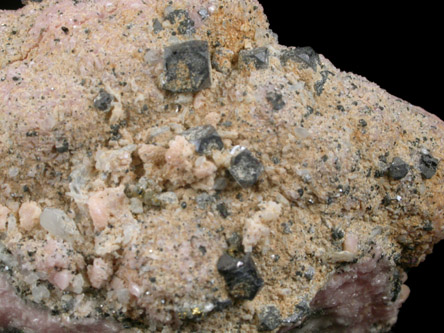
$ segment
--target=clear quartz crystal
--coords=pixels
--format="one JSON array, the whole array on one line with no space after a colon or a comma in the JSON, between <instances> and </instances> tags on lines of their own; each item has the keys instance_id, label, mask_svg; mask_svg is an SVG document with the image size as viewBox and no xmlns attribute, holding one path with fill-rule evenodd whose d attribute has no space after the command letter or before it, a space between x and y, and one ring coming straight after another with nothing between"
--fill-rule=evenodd
<instances>
[{"instance_id":1,"label":"clear quartz crystal","mask_svg":"<svg viewBox=\"0 0 444 333\"><path fill-rule=\"evenodd\" d=\"M74 236L77 236L79 233L76 226L74 221L66 215L66 213L59 209L51 208L45 208L42 213L40 217L40 225L45 229L52 235L66 240L70 239Z\"/></svg>"}]
</instances>

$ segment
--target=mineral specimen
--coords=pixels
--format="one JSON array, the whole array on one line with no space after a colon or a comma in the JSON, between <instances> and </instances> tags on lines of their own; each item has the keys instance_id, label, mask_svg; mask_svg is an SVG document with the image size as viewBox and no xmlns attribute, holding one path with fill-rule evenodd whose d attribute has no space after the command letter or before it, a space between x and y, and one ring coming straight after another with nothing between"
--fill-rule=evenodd
<instances>
[{"instance_id":1,"label":"mineral specimen","mask_svg":"<svg viewBox=\"0 0 444 333\"><path fill-rule=\"evenodd\" d=\"M281 323L280 313L278 309L274 306L265 306L267 307L263 308L259 314L259 325L258 330L261 331L271 331L279 327Z\"/></svg>"},{"instance_id":2,"label":"mineral specimen","mask_svg":"<svg viewBox=\"0 0 444 333\"><path fill-rule=\"evenodd\" d=\"M399 180L403 178L407 175L409 167L408 166L401 158L397 157L395 157L389 168L389 174L391 178L395 180Z\"/></svg>"},{"instance_id":3,"label":"mineral specimen","mask_svg":"<svg viewBox=\"0 0 444 333\"><path fill-rule=\"evenodd\" d=\"M200 126L189 129L181 134L187 139L187 140L191 142L196 146L196 150L199 154L208 153L214 148L220 150L224 148L222 140L218 134L213 126L209 125L203 125L205 126Z\"/></svg>"},{"instance_id":4,"label":"mineral specimen","mask_svg":"<svg viewBox=\"0 0 444 333\"><path fill-rule=\"evenodd\" d=\"M435 158L428 154L422 154L420 160L419 164L419 168L423 177L426 179L430 179L431 178L435 175L438 165L439 161Z\"/></svg>"},{"instance_id":5,"label":"mineral specimen","mask_svg":"<svg viewBox=\"0 0 444 333\"><path fill-rule=\"evenodd\" d=\"M301 63L306 66L311 67L315 71L317 70L317 66L320 65L319 55L310 47L301 47L297 48L291 47L282 52L281 57L280 55L280 60L283 65L286 65L289 60L295 61Z\"/></svg>"},{"instance_id":6,"label":"mineral specimen","mask_svg":"<svg viewBox=\"0 0 444 333\"><path fill-rule=\"evenodd\" d=\"M245 188L253 186L258 180L263 170L263 167L260 161L253 156L251 152L246 149L242 147L240 152L238 153L232 158L231 163L229 170L230 173L233 177L241 186Z\"/></svg>"},{"instance_id":7,"label":"mineral specimen","mask_svg":"<svg viewBox=\"0 0 444 333\"><path fill-rule=\"evenodd\" d=\"M0 11L0 329L40 332L288 332L389 332L408 293L406 271L422 262L436 243L444 237L443 122L419 108L392 96L360 76L340 71L310 47L286 47L278 44L257 1L197 0L160 1L124 0L49 0L31 1L19 11Z\"/></svg>"},{"instance_id":8,"label":"mineral specimen","mask_svg":"<svg viewBox=\"0 0 444 333\"><path fill-rule=\"evenodd\" d=\"M239 54L240 64L242 66L248 66L249 64L253 64L255 69L264 69L268 67L269 61L269 50L265 47L259 47L261 48L257 48L249 50L241 50Z\"/></svg>"},{"instance_id":9,"label":"mineral specimen","mask_svg":"<svg viewBox=\"0 0 444 333\"><path fill-rule=\"evenodd\" d=\"M228 287L228 293L235 299L243 299L252 300L263 285L263 281L258 274L257 269L250 255L248 254L240 258L233 257L225 253L221 257L218 261L217 268L220 273L224 278Z\"/></svg>"},{"instance_id":10,"label":"mineral specimen","mask_svg":"<svg viewBox=\"0 0 444 333\"><path fill-rule=\"evenodd\" d=\"M100 89L98 96L94 99L94 105L98 110L105 111L109 111L113 99L111 95L106 91L104 89Z\"/></svg>"},{"instance_id":11,"label":"mineral specimen","mask_svg":"<svg viewBox=\"0 0 444 333\"><path fill-rule=\"evenodd\" d=\"M163 88L172 92L195 92L210 87L211 83L211 76L209 55L207 42L203 41L194 40L172 45L168 47L164 50L165 66L165 81Z\"/></svg>"}]
</instances>

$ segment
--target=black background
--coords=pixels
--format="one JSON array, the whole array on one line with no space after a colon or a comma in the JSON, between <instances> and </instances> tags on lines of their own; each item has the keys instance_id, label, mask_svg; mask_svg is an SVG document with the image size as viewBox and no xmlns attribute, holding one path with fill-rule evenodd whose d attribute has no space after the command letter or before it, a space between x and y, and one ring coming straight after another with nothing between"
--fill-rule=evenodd
<instances>
[{"instance_id":1,"label":"black background","mask_svg":"<svg viewBox=\"0 0 444 333\"><path fill-rule=\"evenodd\" d=\"M326 5L313 1L309 2L276 0L272 1L260 0L268 17L271 29L278 34L280 44L291 46L310 46L328 59L339 69L359 74L376 83L392 94L437 115L442 114L442 108L438 100L442 95L442 54L440 50L442 42L442 27L438 8L422 3L414 2L410 5L403 2L401 7L393 8L371 2L355 2L361 5ZM411 295L401 309L398 320L392 331L393 333L410 332L418 330L425 332L438 332L441 324L442 308L441 302L444 298L444 283L441 266L444 262L444 244L436 245L434 251L420 267L410 271L407 284L411 289ZM20 1L1 1L0 9L14 9L20 6Z\"/></svg>"},{"instance_id":2,"label":"black background","mask_svg":"<svg viewBox=\"0 0 444 333\"><path fill-rule=\"evenodd\" d=\"M10 1L12 0L4 0L0 2L0 9L11 9L11 10L19 8L23 6L20 0Z\"/></svg>"}]
</instances>

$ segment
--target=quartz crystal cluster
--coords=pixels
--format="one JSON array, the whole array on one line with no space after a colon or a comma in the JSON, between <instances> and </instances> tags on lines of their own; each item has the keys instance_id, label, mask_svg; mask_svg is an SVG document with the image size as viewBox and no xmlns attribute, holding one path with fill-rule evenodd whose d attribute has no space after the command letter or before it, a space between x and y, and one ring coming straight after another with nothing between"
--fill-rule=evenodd
<instances>
[{"instance_id":1,"label":"quartz crystal cluster","mask_svg":"<svg viewBox=\"0 0 444 333\"><path fill-rule=\"evenodd\" d=\"M0 327L6 331L47 332L389 332L408 293L406 270L419 264L443 236L444 195L443 191L444 123L421 109L394 97L361 76L342 72L308 46L290 47L279 45L257 0L125 0L34 0L18 11L0 11Z\"/></svg>"}]
</instances>

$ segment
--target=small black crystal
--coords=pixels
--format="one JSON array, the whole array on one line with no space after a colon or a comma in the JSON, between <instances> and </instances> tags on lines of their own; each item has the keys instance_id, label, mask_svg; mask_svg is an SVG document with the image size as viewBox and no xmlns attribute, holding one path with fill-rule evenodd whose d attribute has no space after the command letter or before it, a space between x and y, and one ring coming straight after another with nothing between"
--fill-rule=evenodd
<instances>
[{"instance_id":1,"label":"small black crystal","mask_svg":"<svg viewBox=\"0 0 444 333\"><path fill-rule=\"evenodd\" d=\"M181 9L180 9L172 11L164 18L167 20L172 24L179 23L178 26L178 33L182 35L195 33L195 23L190 17L188 11Z\"/></svg>"},{"instance_id":2,"label":"small black crystal","mask_svg":"<svg viewBox=\"0 0 444 333\"><path fill-rule=\"evenodd\" d=\"M435 174L438 166L439 161L435 158L432 156L428 154L422 154L421 158L420 159L419 168L423 178L428 179L432 178Z\"/></svg>"},{"instance_id":3,"label":"small black crystal","mask_svg":"<svg viewBox=\"0 0 444 333\"><path fill-rule=\"evenodd\" d=\"M234 299L252 300L263 285L263 280L259 275L258 271L250 254L246 254L241 258L235 258L226 253L224 253L219 259L217 263L217 268L219 272L224 278L228 288L228 292Z\"/></svg>"},{"instance_id":4,"label":"small black crystal","mask_svg":"<svg viewBox=\"0 0 444 333\"><path fill-rule=\"evenodd\" d=\"M282 94L274 92L268 92L266 96L267 101L270 103L273 108L274 111L277 111L282 109L285 105Z\"/></svg>"},{"instance_id":5,"label":"small black crystal","mask_svg":"<svg viewBox=\"0 0 444 333\"><path fill-rule=\"evenodd\" d=\"M215 305L213 311L217 312L222 311L233 305L233 302L229 299L225 300L221 300L223 301L217 300L212 303Z\"/></svg>"},{"instance_id":6,"label":"small black crystal","mask_svg":"<svg viewBox=\"0 0 444 333\"><path fill-rule=\"evenodd\" d=\"M98 95L94 100L94 106L99 110L104 111L106 112L110 110L112 101L113 101L113 96L109 94L106 90L102 89L101 88Z\"/></svg>"},{"instance_id":7,"label":"small black crystal","mask_svg":"<svg viewBox=\"0 0 444 333\"><path fill-rule=\"evenodd\" d=\"M315 90L317 95L320 96L324 90L324 86L327 81L329 73L331 76L333 73L329 71L322 71L320 72L322 79L316 82L315 81L314 88Z\"/></svg>"},{"instance_id":8,"label":"small black crystal","mask_svg":"<svg viewBox=\"0 0 444 333\"><path fill-rule=\"evenodd\" d=\"M272 305L271 305L264 307L260 312L258 316L259 320L258 330L261 331L271 331L277 328L281 323L281 315L279 309Z\"/></svg>"},{"instance_id":9,"label":"small black crystal","mask_svg":"<svg viewBox=\"0 0 444 333\"><path fill-rule=\"evenodd\" d=\"M196 92L211 86L211 77L210 58L207 41L194 40L177 44L166 47L164 53L165 77L165 81L163 85L163 89L176 93L189 92Z\"/></svg>"},{"instance_id":10,"label":"small black crystal","mask_svg":"<svg viewBox=\"0 0 444 333\"><path fill-rule=\"evenodd\" d=\"M343 238L345 234L344 235L344 231L339 228L333 228L331 233L333 240L339 240Z\"/></svg>"},{"instance_id":11,"label":"small black crystal","mask_svg":"<svg viewBox=\"0 0 444 333\"><path fill-rule=\"evenodd\" d=\"M58 153L63 153L68 151L69 149L69 144L67 140L65 139L61 139L56 142L55 148Z\"/></svg>"},{"instance_id":12,"label":"small black crystal","mask_svg":"<svg viewBox=\"0 0 444 333\"><path fill-rule=\"evenodd\" d=\"M209 125L204 125L191 128L183 132L182 135L189 141L195 145L196 151L200 154L207 154L213 149L222 150L224 147L222 140L213 126Z\"/></svg>"},{"instance_id":13,"label":"small black crystal","mask_svg":"<svg viewBox=\"0 0 444 333\"><path fill-rule=\"evenodd\" d=\"M245 149L238 154L232 158L230 167L229 171L238 184L244 188L252 187L258 180L260 176L263 171L263 166L261 162L253 156L253 154L249 150Z\"/></svg>"},{"instance_id":14,"label":"small black crystal","mask_svg":"<svg viewBox=\"0 0 444 333\"><path fill-rule=\"evenodd\" d=\"M221 202L222 203L217 204L216 208L222 218L223 216L224 220L226 218L230 215L226 206L225 203Z\"/></svg>"},{"instance_id":15,"label":"small black crystal","mask_svg":"<svg viewBox=\"0 0 444 333\"><path fill-rule=\"evenodd\" d=\"M287 318L282 321L284 325L294 324L298 325L304 321L306 317L310 314L310 310L309 305L306 301L302 301L296 305L295 306L293 314Z\"/></svg>"},{"instance_id":16,"label":"small black crystal","mask_svg":"<svg viewBox=\"0 0 444 333\"><path fill-rule=\"evenodd\" d=\"M300 63L307 67L311 67L315 72L319 63L320 65L319 55L310 47L292 47L283 51L280 57L281 64L286 65L289 60L295 61Z\"/></svg>"},{"instance_id":17,"label":"small black crystal","mask_svg":"<svg viewBox=\"0 0 444 333\"><path fill-rule=\"evenodd\" d=\"M155 18L152 22L153 22L153 30L155 34L156 34L163 30L163 28L162 23L158 20L160 19Z\"/></svg>"},{"instance_id":18,"label":"small black crystal","mask_svg":"<svg viewBox=\"0 0 444 333\"><path fill-rule=\"evenodd\" d=\"M408 164L404 162L401 158L395 156L388 170L389 177L395 180L399 180L403 178L408 174L409 168Z\"/></svg>"},{"instance_id":19,"label":"small black crystal","mask_svg":"<svg viewBox=\"0 0 444 333\"><path fill-rule=\"evenodd\" d=\"M261 48L257 48L249 50L241 50L239 54L239 60L242 65L247 65L252 64L254 65L256 69L264 69L268 67L269 61L269 52L268 48L264 47L259 47Z\"/></svg>"}]
</instances>

